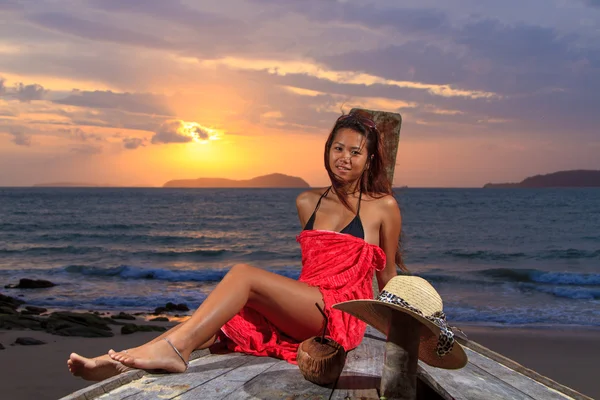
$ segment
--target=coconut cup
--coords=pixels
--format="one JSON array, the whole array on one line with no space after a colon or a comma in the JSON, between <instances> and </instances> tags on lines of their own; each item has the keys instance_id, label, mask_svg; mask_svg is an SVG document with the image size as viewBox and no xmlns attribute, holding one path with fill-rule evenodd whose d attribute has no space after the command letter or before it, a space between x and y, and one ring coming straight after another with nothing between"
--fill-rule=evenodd
<instances>
[{"instance_id":1,"label":"coconut cup","mask_svg":"<svg viewBox=\"0 0 600 400\"><path fill-rule=\"evenodd\" d=\"M306 340L301 343L298 349L297 356L297 362L301 372L306 380L321 385L327 385L336 381L343 369L346 357L346 353L343 347L333 339L325 337L317 336Z\"/></svg>"}]
</instances>

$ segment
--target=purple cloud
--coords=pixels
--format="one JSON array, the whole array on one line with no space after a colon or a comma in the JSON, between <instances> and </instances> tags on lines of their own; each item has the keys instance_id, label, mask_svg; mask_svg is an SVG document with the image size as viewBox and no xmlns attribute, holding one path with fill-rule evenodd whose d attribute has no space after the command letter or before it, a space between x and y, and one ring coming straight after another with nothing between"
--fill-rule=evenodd
<instances>
[{"instance_id":1,"label":"purple cloud","mask_svg":"<svg viewBox=\"0 0 600 400\"><path fill-rule=\"evenodd\" d=\"M82 19L65 12L44 12L40 13L26 14L25 18L35 25L51 30L78 37L97 41L101 41L132 45L153 48L168 48L169 44L159 37L137 32L124 28L99 21L100 17L95 20Z\"/></svg>"},{"instance_id":2,"label":"purple cloud","mask_svg":"<svg viewBox=\"0 0 600 400\"><path fill-rule=\"evenodd\" d=\"M123 144L126 149L136 149L140 147L145 146L144 141L145 140L138 138L132 137L130 138L123 138L122 140Z\"/></svg>"},{"instance_id":3,"label":"purple cloud","mask_svg":"<svg viewBox=\"0 0 600 400\"><path fill-rule=\"evenodd\" d=\"M14 99L21 102L30 102L36 100L42 100L48 91L38 84L33 84L25 85L22 83L18 83L12 87L6 87L4 79L0 78L0 97L4 97L10 99Z\"/></svg>"},{"instance_id":4,"label":"purple cloud","mask_svg":"<svg viewBox=\"0 0 600 400\"><path fill-rule=\"evenodd\" d=\"M152 144L157 144L161 143L165 144L174 143L186 143L192 141L192 137L188 135L181 133L181 129L183 126L181 121L176 120L163 123L155 133L151 140Z\"/></svg>"},{"instance_id":5,"label":"purple cloud","mask_svg":"<svg viewBox=\"0 0 600 400\"><path fill-rule=\"evenodd\" d=\"M167 100L162 96L152 94L140 93L118 93L110 91L74 91L64 99L54 100L54 103L82 107L106 109L115 109L144 114L151 114L167 116L172 115L166 104Z\"/></svg>"},{"instance_id":6,"label":"purple cloud","mask_svg":"<svg viewBox=\"0 0 600 400\"><path fill-rule=\"evenodd\" d=\"M12 136L12 140L16 145L28 147L32 144L30 135L26 133L26 128L20 125L6 124L0 124L0 132L5 132Z\"/></svg>"}]
</instances>

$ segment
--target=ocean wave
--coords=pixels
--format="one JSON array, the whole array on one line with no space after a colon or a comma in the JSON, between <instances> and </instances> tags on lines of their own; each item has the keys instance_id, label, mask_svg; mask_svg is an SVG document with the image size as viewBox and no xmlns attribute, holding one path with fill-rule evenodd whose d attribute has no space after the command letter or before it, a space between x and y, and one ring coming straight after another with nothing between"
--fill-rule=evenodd
<instances>
[{"instance_id":1,"label":"ocean wave","mask_svg":"<svg viewBox=\"0 0 600 400\"><path fill-rule=\"evenodd\" d=\"M35 242L51 242L94 241L99 241L111 243L144 244L169 245L197 245L205 242L206 236L191 236L169 235L127 234L129 233L101 233L79 232L67 232L63 233L46 233L38 235L34 238Z\"/></svg>"},{"instance_id":2,"label":"ocean wave","mask_svg":"<svg viewBox=\"0 0 600 400\"><path fill-rule=\"evenodd\" d=\"M535 291L561 298L576 300L600 300L600 274L567 272L550 272L533 269L521 269L498 268L475 271L470 273L465 271L460 273L444 273L437 270L424 272L416 274L435 285L444 285L445 290L453 287L456 291L460 286L479 287L501 287L501 291L509 291L530 292Z\"/></svg>"},{"instance_id":3,"label":"ocean wave","mask_svg":"<svg viewBox=\"0 0 600 400\"><path fill-rule=\"evenodd\" d=\"M534 290L550 294L557 297L578 300L600 300L600 288L578 287L550 286L543 286L537 285L533 287Z\"/></svg>"},{"instance_id":4,"label":"ocean wave","mask_svg":"<svg viewBox=\"0 0 600 400\"><path fill-rule=\"evenodd\" d=\"M464 249L454 249L445 251L441 254L445 257L450 257L465 260L498 261L537 260L545 261L556 260L589 259L600 258L600 250L586 250L580 249L568 248L566 249L548 250L538 251L534 253L516 252L506 252L487 250L475 250L471 251Z\"/></svg>"},{"instance_id":5,"label":"ocean wave","mask_svg":"<svg viewBox=\"0 0 600 400\"><path fill-rule=\"evenodd\" d=\"M494 261L505 261L517 259L521 258L525 258L528 256L522 252L510 253L498 252L487 250L470 251L464 250L454 250L450 250L443 252L444 256L449 256L461 259L472 259Z\"/></svg>"},{"instance_id":6,"label":"ocean wave","mask_svg":"<svg viewBox=\"0 0 600 400\"><path fill-rule=\"evenodd\" d=\"M103 251L105 248L94 246L72 246L38 246L18 248L13 249L7 248L0 249L0 254L11 254L34 255L63 254L84 254L94 252Z\"/></svg>"},{"instance_id":7,"label":"ocean wave","mask_svg":"<svg viewBox=\"0 0 600 400\"><path fill-rule=\"evenodd\" d=\"M142 250L123 246L123 248L114 248L99 246L66 245L68 246L35 246L12 248L0 248L0 255L26 256L71 255L87 255L103 253L104 254L109 253L114 256L135 257L146 260L151 259L156 259L163 260L167 259L178 260L184 259L194 261L222 260L251 262L268 260L287 259L300 259L300 252L275 252L263 250L255 250L253 251L242 248L238 249L218 248L200 249L184 249L170 246L162 249L150 250Z\"/></svg>"},{"instance_id":8,"label":"ocean wave","mask_svg":"<svg viewBox=\"0 0 600 400\"><path fill-rule=\"evenodd\" d=\"M568 249L554 250L550 250L545 252L541 252L536 258L542 260L548 260L571 259L581 259L600 258L600 250L593 251L577 249L570 248Z\"/></svg>"},{"instance_id":9,"label":"ocean wave","mask_svg":"<svg viewBox=\"0 0 600 400\"><path fill-rule=\"evenodd\" d=\"M229 269L213 269L191 270L178 270L159 268L143 268L125 265L107 268L81 265L71 265L64 268L63 271L72 274L78 274L87 276L106 277L116 277L127 280L154 280L174 282L218 282L226 275ZM299 276L299 270L283 269L268 269L270 271L296 280Z\"/></svg>"},{"instance_id":10,"label":"ocean wave","mask_svg":"<svg viewBox=\"0 0 600 400\"><path fill-rule=\"evenodd\" d=\"M139 256L146 256L164 258L191 257L211 257L209 258L222 256L229 253L238 253L235 251L224 249L197 249L199 250L183 251L170 250L162 251L143 251L133 252L132 255Z\"/></svg>"},{"instance_id":11,"label":"ocean wave","mask_svg":"<svg viewBox=\"0 0 600 400\"><path fill-rule=\"evenodd\" d=\"M205 298L206 296L200 292L196 292L193 296L174 293L158 293L151 295L136 295L118 296L120 295L109 296L89 297L85 298L77 297L77 298L62 296L55 298L32 299L27 302L28 305L40 306L48 308L55 308L71 310L135 310L151 312L155 307L164 306L168 301L177 304L183 303L192 309L196 308Z\"/></svg>"},{"instance_id":12,"label":"ocean wave","mask_svg":"<svg viewBox=\"0 0 600 400\"><path fill-rule=\"evenodd\" d=\"M487 282L481 279L470 279L464 272L460 275L453 275L434 272L424 272L415 274L430 282L436 283L455 284L478 284L476 285L489 284L493 285L497 282Z\"/></svg>"},{"instance_id":13,"label":"ocean wave","mask_svg":"<svg viewBox=\"0 0 600 400\"><path fill-rule=\"evenodd\" d=\"M567 310L559 310L544 308L533 308L529 307L525 308L520 307L499 309L489 308L479 309L481 308L454 306L451 305L444 308L446 315L451 325L457 322L485 323L511 325L546 324L561 325L600 326L599 318L589 318L589 316L579 313L574 313Z\"/></svg>"},{"instance_id":14,"label":"ocean wave","mask_svg":"<svg viewBox=\"0 0 600 400\"><path fill-rule=\"evenodd\" d=\"M494 268L496 269L487 269L478 271L475 273L488 277L495 278L511 282L527 282L544 284L561 285L592 286L600 285L600 274L590 273L562 272L551 272L533 269Z\"/></svg>"}]
</instances>

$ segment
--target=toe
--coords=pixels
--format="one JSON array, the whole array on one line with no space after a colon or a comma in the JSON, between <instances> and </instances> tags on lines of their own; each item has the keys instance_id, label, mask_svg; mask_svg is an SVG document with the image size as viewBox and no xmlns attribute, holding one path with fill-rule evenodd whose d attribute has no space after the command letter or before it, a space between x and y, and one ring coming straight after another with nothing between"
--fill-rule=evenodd
<instances>
[{"instance_id":1,"label":"toe","mask_svg":"<svg viewBox=\"0 0 600 400\"><path fill-rule=\"evenodd\" d=\"M123 357L123 358L120 362L122 363L120 364L126 365L124 366L135 368L136 366L136 359L132 357Z\"/></svg>"}]
</instances>

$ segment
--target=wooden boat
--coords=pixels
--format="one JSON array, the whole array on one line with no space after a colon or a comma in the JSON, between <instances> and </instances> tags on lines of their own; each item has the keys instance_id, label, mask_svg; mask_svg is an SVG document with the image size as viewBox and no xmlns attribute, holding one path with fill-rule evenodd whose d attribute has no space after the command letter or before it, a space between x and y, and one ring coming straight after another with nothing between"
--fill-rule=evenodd
<instances>
[{"instance_id":1,"label":"wooden boat","mask_svg":"<svg viewBox=\"0 0 600 400\"><path fill-rule=\"evenodd\" d=\"M189 368L184 374L169 374L155 375L139 370L127 372L83 389L63 398L62 400L121 399L164 399L233 400L250 399L273 400L328 399L345 400L349 399L378 400L386 339L381 333L369 327L362 343L358 348L348 353L344 370L335 385L320 386L305 380L297 367L281 360L265 357L255 357L238 353L222 354L211 354L207 349L193 353ZM572 399L581 400L590 398L534 372L472 341L460 339L469 358L467 366L458 370L448 370L431 367L419 362L417 373L417 400L481 400L520 399L559 400Z\"/></svg>"},{"instance_id":2,"label":"wooden boat","mask_svg":"<svg viewBox=\"0 0 600 400\"><path fill-rule=\"evenodd\" d=\"M390 339L393 335L390 330L387 337L369 326L366 335L359 347L348 353L345 366L338 380L331 386L319 386L304 379L298 367L281 360L265 357L256 357L238 353L212 354L207 350L193 352L189 368L185 373L156 375L140 370L129 371L66 396L63 400L120 399L187 399L216 400L259 399L263 400L282 399L325 399L348 400L352 399L375 400L383 399L456 400L534 399L545 400L572 399L581 400L590 398L520 365L513 361L459 335L457 339L464 347L470 362L460 370L448 370L432 367L417 361L412 352L404 359L386 352L391 348L402 352L409 346L399 346ZM372 116L383 136L388 158L388 177L392 181L402 118L397 114L362 110ZM383 366L403 362L410 358L415 362L408 368L415 373L406 375L406 371L388 372L382 373ZM415 340L416 332L411 338L405 332L401 335L407 343ZM406 320L401 327L406 331Z\"/></svg>"}]
</instances>

